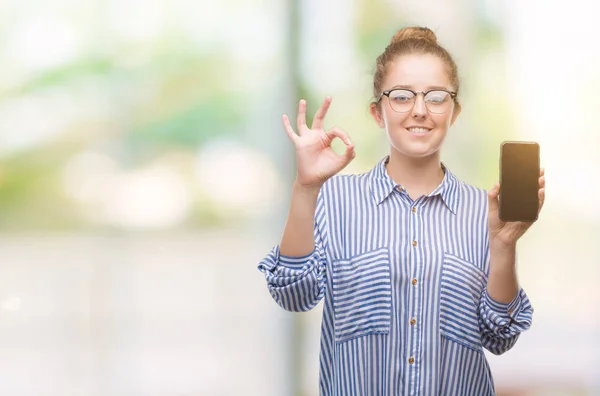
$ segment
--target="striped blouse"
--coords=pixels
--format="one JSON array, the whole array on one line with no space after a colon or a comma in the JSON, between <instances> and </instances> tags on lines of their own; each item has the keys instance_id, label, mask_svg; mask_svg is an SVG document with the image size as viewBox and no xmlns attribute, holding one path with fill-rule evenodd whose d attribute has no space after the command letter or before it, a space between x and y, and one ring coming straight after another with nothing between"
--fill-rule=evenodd
<instances>
[{"instance_id":1,"label":"striped blouse","mask_svg":"<svg viewBox=\"0 0 600 396\"><path fill-rule=\"evenodd\" d=\"M324 184L318 196L314 227L315 250L305 257L291 257L280 254L278 245L259 262L258 269L264 273L270 295L284 309L297 312L310 310L324 298L320 348L319 390L321 396L458 395L486 396L495 394L493 379L483 348L497 355L508 351L516 342L521 332L531 327L533 309L522 288L511 303L501 303L488 296L486 287L490 256L487 217L487 192L460 181L446 167L443 181L432 193L414 200L388 175L385 166L389 157L385 157L369 172L356 175L335 175Z\"/></svg>"}]
</instances>

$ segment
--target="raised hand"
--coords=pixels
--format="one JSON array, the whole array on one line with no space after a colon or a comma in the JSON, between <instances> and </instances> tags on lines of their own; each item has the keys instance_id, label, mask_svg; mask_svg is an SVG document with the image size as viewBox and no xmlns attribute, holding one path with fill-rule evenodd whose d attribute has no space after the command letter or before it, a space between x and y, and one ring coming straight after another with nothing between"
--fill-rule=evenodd
<instances>
[{"instance_id":1,"label":"raised hand","mask_svg":"<svg viewBox=\"0 0 600 396\"><path fill-rule=\"evenodd\" d=\"M293 129L286 114L282 116L283 123L288 136L295 146L296 151L297 169L296 183L300 186L320 188L325 181L343 169L355 156L354 146L346 132L340 128L334 127L326 131L323 128L323 121L331 102L331 98L327 97L315 115L311 129L306 125L306 100L300 100L297 118L297 135ZM346 145L346 150L344 154L336 154L331 147L331 143L336 137L341 139Z\"/></svg>"}]
</instances>

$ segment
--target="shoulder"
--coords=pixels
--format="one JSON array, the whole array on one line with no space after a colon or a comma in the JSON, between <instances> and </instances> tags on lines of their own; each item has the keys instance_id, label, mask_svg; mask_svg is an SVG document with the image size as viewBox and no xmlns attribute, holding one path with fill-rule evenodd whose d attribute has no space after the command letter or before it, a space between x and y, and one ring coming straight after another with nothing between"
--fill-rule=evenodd
<instances>
[{"instance_id":1,"label":"shoulder","mask_svg":"<svg viewBox=\"0 0 600 396\"><path fill-rule=\"evenodd\" d=\"M456 184L460 194L460 200L462 204L471 207L480 207L483 209L487 210L488 198L487 194L488 190L478 187L456 178Z\"/></svg>"},{"instance_id":2,"label":"shoulder","mask_svg":"<svg viewBox=\"0 0 600 396\"><path fill-rule=\"evenodd\" d=\"M368 187L370 177L370 172L363 172L365 173L345 174L337 174L328 179L324 184L322 188L324 190L360 190Z\"/></svg>"},{"instance_id":3,"label":"shoulder","mask_svg":"<svg viewBox=\"0 0 600 396\"><path fill-rule=\"evenodd\" d=\"M335 200L333 201L348 200L352 200L361 197L366 196L370 189L370 172L363 172L365 173L343 174L337 174L328 179L322 186L320 194L322 199L326 201Z\"/></svg>"},{"instance_id":4,"label":"shoulder","mask_svg":"<svg viewBox=\"0 0 600 396\"><path fill-rule=\"evenodd\" d=\"M460 184L463 191L465 193L469 195L481 198L483 195L483 197L487 197L487 190L462 181L459 181L459 185Z\"/></svg>"}]
</instances>

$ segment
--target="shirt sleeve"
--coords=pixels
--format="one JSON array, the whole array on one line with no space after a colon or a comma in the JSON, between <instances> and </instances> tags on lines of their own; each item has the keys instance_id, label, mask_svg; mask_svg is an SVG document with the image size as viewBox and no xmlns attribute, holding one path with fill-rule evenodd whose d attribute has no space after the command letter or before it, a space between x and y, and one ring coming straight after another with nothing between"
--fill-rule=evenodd
<instances>
[{"instance_id":1,"label":"shirt sleeve","mask_svg":"<svg viewBox=\"0 0 600 396\"><path fill-rule=\"evenodd\" d=\"M530 328L532 322L533 308L524 290L521 287L514 299L509 303L501 303L489 296L486 287L482 294L479 307L479 315L480 327L482 330L482 343L484 347L494 354L499 355L511 349L514 345L522 332Z\"/></svg>"},{"instance_id":2,"label":"shirt sleeve","mask_svg":"<svg viewBox=\"0 0 600 396\"><path fill-rule=\"evenodd\" d=\"M326 242L324 236L325 222L323 196L319 194L315 216L314 227L315 248L311 254L299 257L293 257L282 255L277 244L259 263L258 268L265 276L268 289L273 299L285 310L297 312L307 311L315 307L324 295L326 286L326 276L327 258L325 250Z\"/></svg>"}]
</instances>

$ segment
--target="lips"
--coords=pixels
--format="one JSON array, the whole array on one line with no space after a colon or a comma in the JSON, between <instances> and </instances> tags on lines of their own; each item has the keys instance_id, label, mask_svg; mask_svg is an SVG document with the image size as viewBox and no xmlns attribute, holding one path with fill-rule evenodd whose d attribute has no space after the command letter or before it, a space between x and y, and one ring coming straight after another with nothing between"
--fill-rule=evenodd
<instances>
[{"instance_id":1,"label":"lips","mask_svg":"<svg viewBox=\"0 0 600 396\"><path fill-rule=\"evenodd\" d=\"M431 128L423 127L408 127L410 128L405 128L412 134L418 136L422 136L428 134L432 130Z\"/></svg>"},{"instance_id":2,"label":"lips","mask_svg":"<svg viewBox=\"0 0 600 396\"><path fill-rule=\"evenodd\" d=\"M408 128L408 130L413 133L426 133L430 131L432 129L421 127L412 127Z\"/></svg>"}]
</instances>

